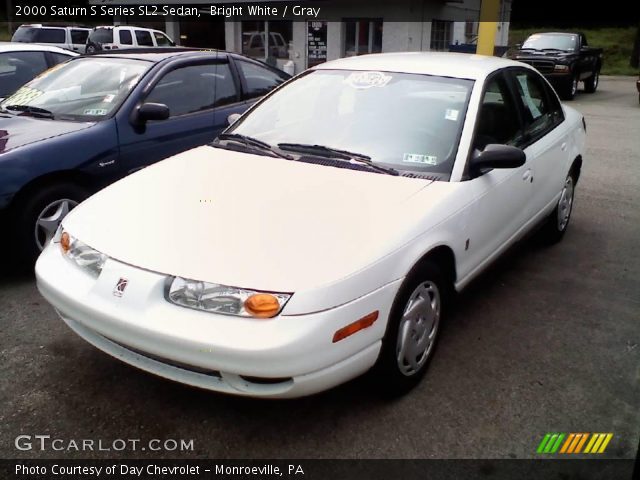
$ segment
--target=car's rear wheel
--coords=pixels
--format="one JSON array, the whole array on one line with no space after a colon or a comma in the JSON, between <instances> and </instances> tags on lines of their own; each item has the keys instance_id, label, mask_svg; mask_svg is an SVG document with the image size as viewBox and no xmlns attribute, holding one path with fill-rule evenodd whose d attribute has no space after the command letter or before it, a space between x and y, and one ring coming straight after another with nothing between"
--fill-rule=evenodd
<instances>
[{"instance_id":1,"label":"car's rear wheel","mask_svg":"<svg viewBox=\"0 0 640 480\"><path fill-rule=\"evenodd\" d=\"M379 357L369 376L378 390L389 396L401 395L418 384L426 372L434 351L450 288L438 265L429 261L421 265L409 275L399 290L391 310L386 332Z\"/></svg>"},{"instance_id":2,"label":"car's rear wheel","mask_svg":"<svg viewBox=\"0 0 640 480\"><path fill-rule=\"evenodd\" d=\"M585 91L588 93L594 93L597 89L599 82L599 77L600 73L599 69L596 69L591 77L588 78L584 83L585 87Z\"/></svg>"},{"instance_id":3,"label":"car's rear wheel","mask_svg":"<svg viewBox=\"0 0 640 480\"><path fill-rule=\"evenodd\" d=\"M573 206L575 190L575 175L571 172L567 177L563 186L557 205L546 221L541 232L544 240L551 244L559 242L564 236L568 227L570 220Z\"/></svg>"},{"instance_id":4,"label":"car's rear wheel","mask_svg":"<svg viewBox=\"0 0 640 480\"><path fill-rule=\"evenodd\" d=\"M40 253L53 237L59 225L67 214L89 195L85 189L72 184L57 184L44 187L17 204L13 211L17 241L16 245L20 251L23 261L31 266Z\"/></svg>"},{"instance_id":5,"label":"car's rear wheel","mask_svg":"<svg viewBox=\"0 0 640 480\"><path fill-rule=\"evenodd\" d=\"M95 46L91 45L90 45L86 47L86 53L89 54L95 53L97 50Z\"/></svg>"}]
</instances>

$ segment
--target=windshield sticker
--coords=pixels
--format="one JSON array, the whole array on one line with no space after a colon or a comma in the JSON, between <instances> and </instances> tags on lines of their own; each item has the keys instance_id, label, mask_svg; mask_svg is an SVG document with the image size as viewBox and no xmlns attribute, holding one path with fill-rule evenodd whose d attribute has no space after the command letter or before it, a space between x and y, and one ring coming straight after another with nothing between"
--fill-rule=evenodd
<instances>
[{"instance_id":1,"label":"windshield sticker","mask_svg":"<svg viewBox=\"0 0 640 480\"><path fill-rule=\"evenodd\" d=\"M345 84L357 89L367 89L373 87L384 87L394 78L390 75L387 75L382 72L369 71L367 72L355 72L349 75L344 81Z\"/></svg>"},{"instance_id":2,"label":"windshield sticker","mask_svg":"<svg viewBox=\"0 0 640 480\"><path fill-rule=\"evenodd\" d=\"M437 156L417 154L405 153L403 157L403 162L408 163L413 163L427 165L436 165L438 164L437 160Z\"/></svg>"},{"instance_id":3,"label":"windshield sticker","mask_svg":"<svg viewBox=\"0 0 640 480\"><path fill-rule=\"evenodd\" d=\"M6 104L17 105L26 105L35 99L41 96L44 92L40 90L25 86L22 87L15 93L5 101Z\"/></svg>"},{"instance_id":4,"label":"windshield sticker","mask_svg":"<svg viewBox=\"0 0 640 480\"><path fill-rule=\"evenodd\" d=\"M456 122L458 119L459 115L459 111L454 109L447 109L445 115L445 119Z\"/></svg>"},{"instance_id":5,"label":"windshield sticker","mask_svg":"<svg viewBox=\"0 0 640 480\"><path fill-rule=\"evenodd\" d=\"M115 97L115 95L111 94L107 95L106 95L103 100L104 103L111 103Z\"/></svg>"},{"instance_id":6,"label":"windshield sticker","mask_svg":"<svg viewBox=\"0 0 640 480\"><path fill-rule=\"evenodd\" d=\"M102 116L107 115L108 111L107 109L85 109L83 113L84 115L93 116Z\"/></svg>"}]
</instances>

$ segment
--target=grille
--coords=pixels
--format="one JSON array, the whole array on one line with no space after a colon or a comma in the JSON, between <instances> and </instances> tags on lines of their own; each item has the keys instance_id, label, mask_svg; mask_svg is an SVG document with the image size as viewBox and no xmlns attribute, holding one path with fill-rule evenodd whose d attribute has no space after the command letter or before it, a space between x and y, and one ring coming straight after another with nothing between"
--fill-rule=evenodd
<instances>
[{"instance_id":1,"label":"grille","mask_svg":"<svg viewBox=\"0 0 640 480\"><path fill-rule=\"evenodd\" d=\"M523 60L523 62L528 64L535 68L541 73L553 73L555 64L553 61L541 60Z\"/></svg>"}]
</instances>

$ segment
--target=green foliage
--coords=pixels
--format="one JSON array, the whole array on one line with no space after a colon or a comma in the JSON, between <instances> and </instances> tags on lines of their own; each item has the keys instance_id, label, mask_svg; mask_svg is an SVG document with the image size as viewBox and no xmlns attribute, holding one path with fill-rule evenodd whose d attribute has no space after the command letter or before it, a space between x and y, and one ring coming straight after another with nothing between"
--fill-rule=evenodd
<instances>
[{"instance_id":1,"label":"green foliage","mask_svg":"<svg viewBox=\"0 0 640 480\"><path fill-rule=\"evenodd\" d=\"M0 22L0 41L10 41L11 36L9 33L8 28L8 24L4 22Z\"/></svg>"},{"instance_id":2,"label":"green foliage","mask_svg":"<svg viewBox=\"0 0 640 480\"><path fill-rule=\"evenodd\" d=\"M551 27L544 29L534 29L530 28L524 29L510 28L509 43L511 45L522 43L528 36L534 33L546 31L571 32L583 32L586 36L590 46L602 48L604 58L602 72L603 75L637 75L638 71L631 67L629 63L636 31L636 27L609 28L556 28Z\"/></svg>"}]
</instances>

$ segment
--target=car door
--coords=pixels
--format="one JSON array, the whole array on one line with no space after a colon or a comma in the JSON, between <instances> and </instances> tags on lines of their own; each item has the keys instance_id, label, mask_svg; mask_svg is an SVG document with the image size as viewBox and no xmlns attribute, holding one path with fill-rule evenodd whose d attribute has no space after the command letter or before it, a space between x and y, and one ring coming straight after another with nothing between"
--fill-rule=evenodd
<instances>
[{"instance_id":1,"label":"car door","mask_svg":"<svg viewBox=\"0 0 640 480\"><path fill-rule=\"evenodd\" d=\"M479 267L506 248L515 239L527 220L526 210L531 194L531 165L529 159L521 167L506 169L493 169L473 178L466 174L467 189L471 194L474 200L467 220L469 237L465 261L472 270ZM523 140L522 120L508 78L504 70L489 77L485 83L477 118L471 155L477 154L490 144L501 144L519 146Z\"/></svg>"},{"instance_id":2,"label":"car door","mask_svg":"<svg viewBox=\"0 0 640 480\"><path fill-rule=\"evenodd\" d=\"M564 171L568 154L569 133L560 126L564 121L564 116L560 102L547 83L538 72L523 68L510 71L511 80L516 92L516 101L523 114L523 129L524 137L521 145L527 155L527 162L531 170L532 196L527 206L527 216L530 221L535 221L553 208L564 183Z\"/></svg>"},{"instance_id":3,"label":"car door","mask_svg":"<svg viewBox=\"0 0 640 480\"><path fill-rule=\"evenodd\" d=\"M215 137L214 121L216 102L215 90L217 81L217 75L228 70L228 61L224 59L192 59L187 62L177 62L172 66L167 67L153 80L149 90L132 109L144 103L159 103L169 106L170 116L167 120L150 121L140 126L131 121L132 112L123 112L118 119L121 164L126 174L160 160L192 148L211 142ZM226 91L233 95L228 86Z\"/></svg>"}]
</instances>

